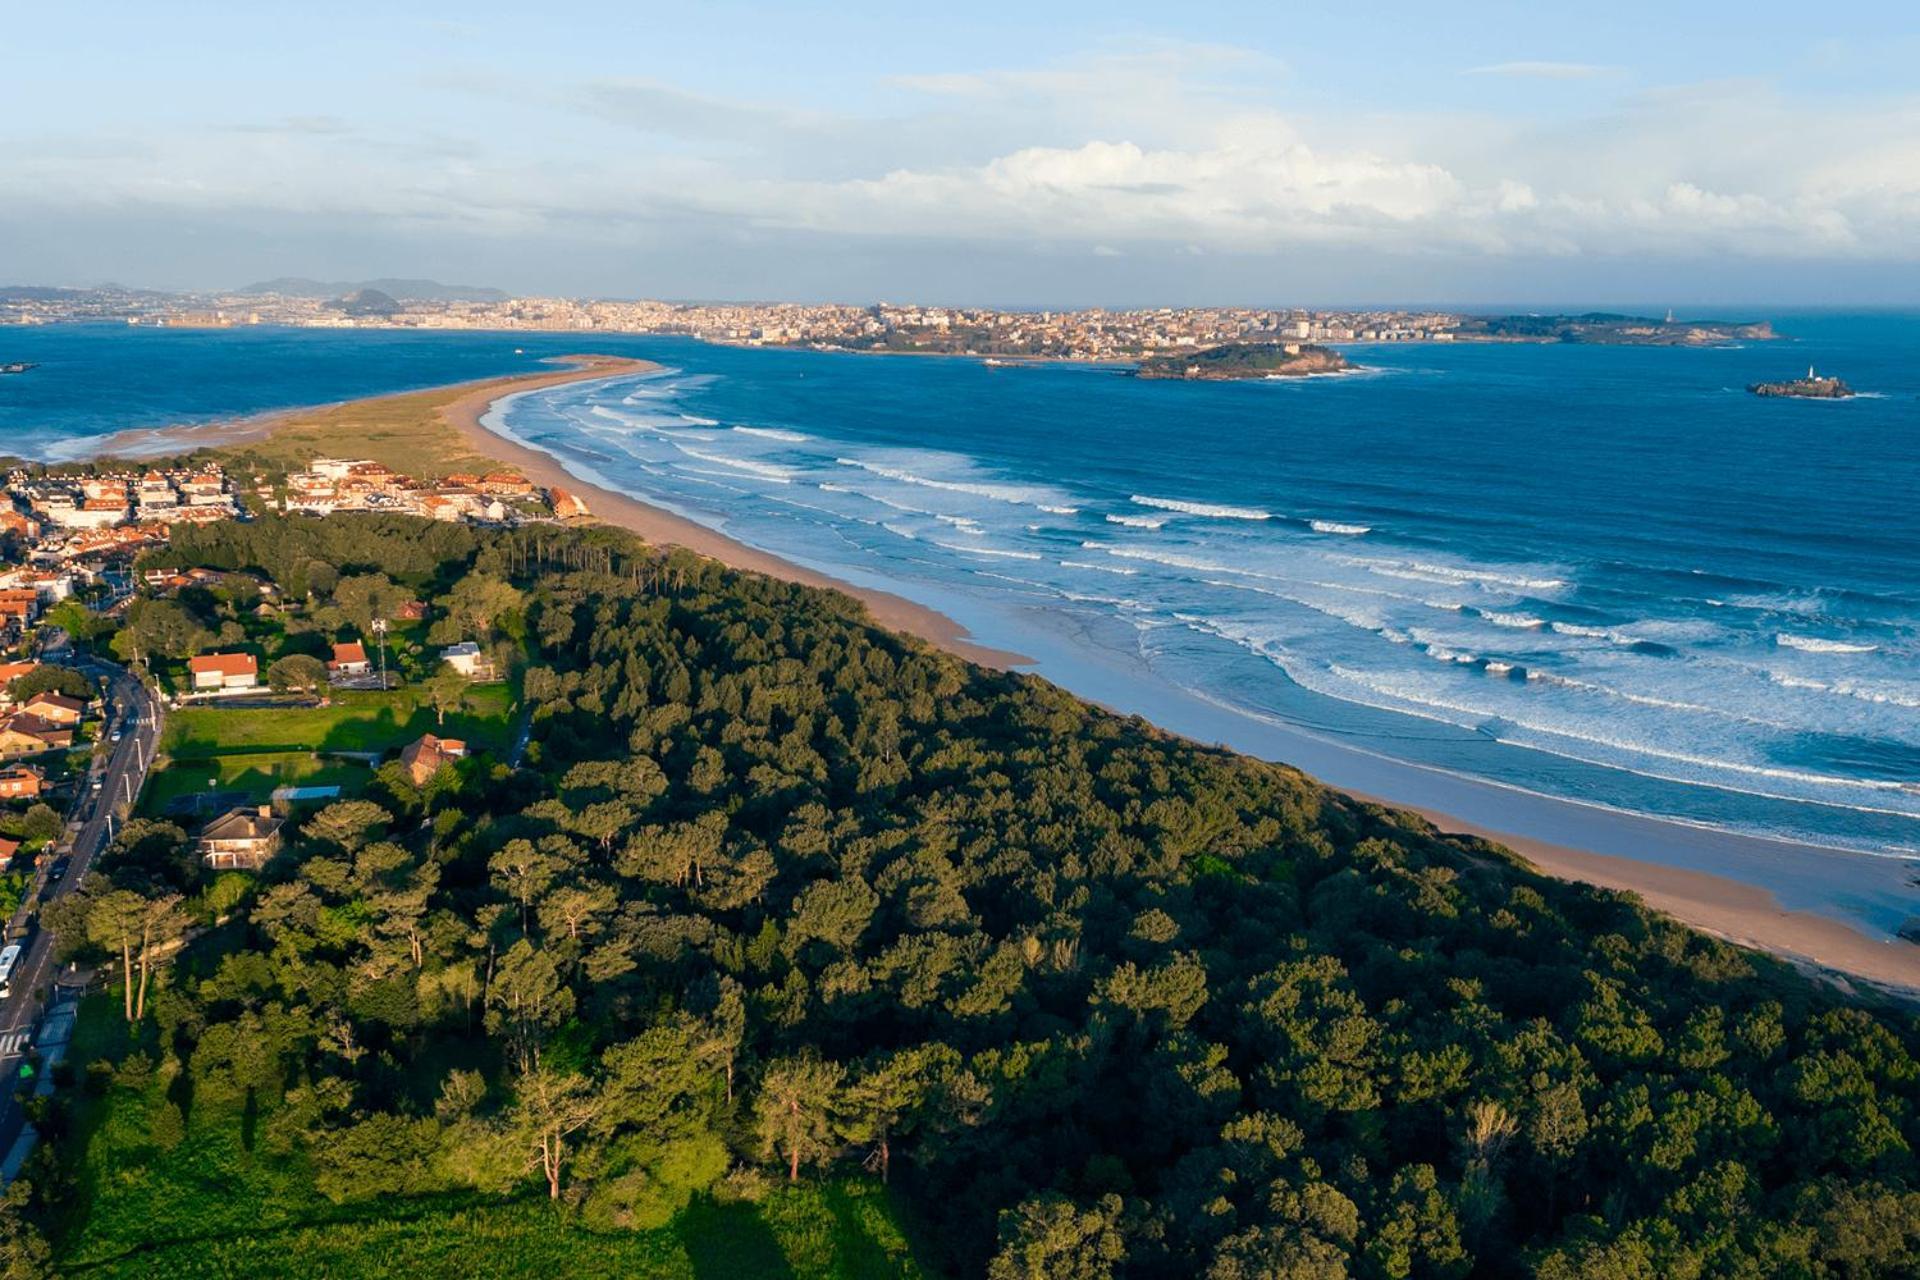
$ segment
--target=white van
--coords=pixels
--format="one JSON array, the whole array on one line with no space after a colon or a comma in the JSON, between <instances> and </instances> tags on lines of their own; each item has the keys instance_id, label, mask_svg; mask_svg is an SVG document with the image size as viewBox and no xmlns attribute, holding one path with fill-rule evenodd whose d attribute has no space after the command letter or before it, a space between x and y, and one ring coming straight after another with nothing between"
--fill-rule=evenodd
<instances>
[{"instance_id":1,"label":"white van","mask_svg":"<svg viewBox=\"0 0 1920 1280\"><path fill-rule=\"evenodd\" d=\"M0 999L5 999L11 996L10 980L14 969L23 953L20 944L10 944L0 951Z\"/></svg>"}]
</instances>

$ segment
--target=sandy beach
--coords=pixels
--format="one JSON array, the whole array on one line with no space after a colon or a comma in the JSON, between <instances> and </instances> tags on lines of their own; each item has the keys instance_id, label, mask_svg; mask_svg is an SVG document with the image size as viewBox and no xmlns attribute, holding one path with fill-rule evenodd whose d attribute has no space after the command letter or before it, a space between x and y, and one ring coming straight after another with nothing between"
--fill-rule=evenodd
<instances>
[{"instance_id":1,"label":"sandy beach","mask_svg":"<svg viewBox=\"0 0 1920 1280\"><path fill-rule=\"evenodd\" d=\"M537 484L548 489L559 487L584 500L596 518L632 531L651 542L681 546L713 558L735 569L757 572L808 585L833 588L859 598L881 625L916 636L986 666L1004 670L1028 662L1023 656L972 643L964 629L943 614L889 593L857 587L744 545L695 522L576 478L548 453L519 444L483 426L481 419L501 397L583 379L648 373L661 367L645 360L611 360L601 357L569 357L567 372L481 384L464 391L438 409L441 420L458 432L468 448L510 464Z\"/></svg>"},{"instance_id":2,"label":"sandy beach","mask_svg":"<svg viewBox=\"0 0 1920 1280\"><path fill-rule=\"evenodd\" d=\"M1360 794L1361 800L1417 813L1442 831L1482 837L1516 851L1546 875L1635 895L1649 907L1730 942L1772 953L1810 970L1862 980L1885 991L1920 997L1920 949L1901 941L1873 937L1835 918L1784 908L1768 890L1729 877L1519 837L1432 809ZM660 367L648 361L583 355L558 359L555 372L485 380L405 395L419 398L459 440L464 450L509 464L540 486L561 488L585 501L595 518L632 531L651 542L682 546L739 569L846 592L863 601L879 624L915 636L969 660L1003 670L1028 664L1029 658L974 643L965 629L944 614L893 594L857 587L737 542L702 525L574 476L552 455L506 438L481 423L490 408L505 397L569 382L648 373ZM178 451L204 447L229 447L263 439L313 411L298 411L163 432L141 432L115 439L102 453ZM399 400L382 397L361 405Z\"/></svg>"}]
</instances>

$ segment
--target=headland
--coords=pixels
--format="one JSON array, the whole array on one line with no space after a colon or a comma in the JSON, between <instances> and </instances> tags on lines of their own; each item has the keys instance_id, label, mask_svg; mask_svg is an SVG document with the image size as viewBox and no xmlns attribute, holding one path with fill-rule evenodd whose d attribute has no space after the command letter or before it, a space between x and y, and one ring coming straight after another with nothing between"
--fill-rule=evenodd
<instances>
[{"instance_id":1,"label":"headland","mask_svg":"<svg viewBox=\"0 0 1920 1280\"><path fill-rule=\"evenodd\" d=\"M1314 376L1345 371L1352 366L1342 355L1328 347L1299 343L1229 343L1203 349L1142 359L1136 375L1144 379L1215 381Z\"/></svg>"}]
</instances>

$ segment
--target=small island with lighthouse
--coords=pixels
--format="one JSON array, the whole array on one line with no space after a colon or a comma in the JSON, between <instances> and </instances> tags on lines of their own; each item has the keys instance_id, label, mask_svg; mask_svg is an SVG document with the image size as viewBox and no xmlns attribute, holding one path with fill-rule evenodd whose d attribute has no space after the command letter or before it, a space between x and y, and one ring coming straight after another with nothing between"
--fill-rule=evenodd
<instances>
[{"instance_id":1,"label":"small island with lighthouse","mask_svg":"<svg viewBox=\"0 0 1920 1280\"><path fill-rule=\"evenodd\" d=\"M1748 388L1750 393L1761 397L1823 399L1833 400L1851 398L1856 393L1838 377L1818 376L1811 365L1805 378L1751 384Z\"/></svg>"}]
</instances>

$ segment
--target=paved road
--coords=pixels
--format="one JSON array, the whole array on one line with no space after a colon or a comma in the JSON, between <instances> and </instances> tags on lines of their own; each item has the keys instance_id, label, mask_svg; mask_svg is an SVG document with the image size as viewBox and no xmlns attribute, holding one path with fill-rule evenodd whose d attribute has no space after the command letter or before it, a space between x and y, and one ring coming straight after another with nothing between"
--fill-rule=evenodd
<instances>
[{"instance_id":1,"label":"paved road","mask_svg":"<svg viewBox=\"0 0 1920 1280\"><path fill-rule=\"evenodd\" d=\"M160 738L164 713L158 700L125 669L107 661L56 652L47 658L77 667L96 679L106 676L108 717L102 736L121 733L104 762L83 778L69 819L81 824L72 834L69 867L59 881L40 884L42 905L76 890L137 800ZM11 1089L27 1045L40 1020L52 966L53 937L38 928L20 942L25 951L12 976L9 995L0 1006L0 1154L12 1151L24 1121Z\"/></svg>"}]
</instances>

